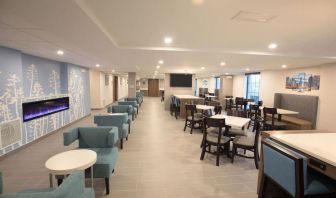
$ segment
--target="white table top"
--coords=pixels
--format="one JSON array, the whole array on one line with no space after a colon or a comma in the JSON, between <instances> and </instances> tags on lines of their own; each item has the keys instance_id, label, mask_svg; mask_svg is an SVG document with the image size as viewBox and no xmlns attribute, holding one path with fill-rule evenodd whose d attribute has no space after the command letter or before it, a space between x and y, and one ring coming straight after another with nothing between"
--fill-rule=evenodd
<instances>
[{"instance_id":1,"label":"white table top","mask_svg":"<svg viewBox=\"0 0 336 198\"><path fill-rule=\"evenodd\" d=\"M242 128L243 127L249 123L250 121L250 119L248 118L237 117L233 116L229 116L221 114L218 114L211 117L212 118L221 119L225 118L225 122L227 126L228 125L232 127Z\"/></svg>"},{"instance_id":2,"label":"white table top","mask_svg":"<svg viewBox=\"0 0 336 198\"><path fill-rule=\"evenodd\" d=\"M191 95L173 95L176 97L180 99L201 99L199 97Z\"/></svg>"},{"instance_id":3,"label":"white table top","mask_svg":"<svg viewBox=\"0 0 336 198\"><path fill-rule=\"evenodd\" d=\"M196 108L200 110L205 110L214 109L214 106L202 105L196 105Z\"/></svg>"},{"instance_id":4,"label":"white table top","mask_svg":"<svg viewBox=\"0 0 336 198\"><path fill-rule=\"evenodd\" d=\"M211 95L206 94L205 97L210 98L215 98L217 96Z\"/></svg>"},{"instance_id":5,"label":"white table top","mask_svg":"<svg viewBox=\"0 0 336 198\"><path fill-rule=\"evenodd\" d=\"M291 147L309 155L329 164L336 167L336 146L335 141L336 137L336 133L320 133L309 133L287 134L283 134L271 135L271 137Z\"/></svg>"},{"instance_id":6,"label":"white table top","mask_svg":"<svg viewBox=\"0 0 336 198\"><path fill-rule=\"evenodd\" d=\"M278 108L277 109L277 113L283 115L290 115L299 114L299 112L289 110ZM264 107L260 107L261 111Z\"/></svg>"},{"instance_id":7,"label":"white table top","mask_svg":"<svg viewBox=\"0 0 336 198\"><path fill-rule=\"evenodd\" d=\"M77 150L72 150L60 153L53 156L46 161L45 166L49 171L51 174L60 175L65 175L70 173L74 170L84 170L90 167L95 164L97 159L97 155L94 151L87 149L75 149Z\"/></svg>"}]
</instances>

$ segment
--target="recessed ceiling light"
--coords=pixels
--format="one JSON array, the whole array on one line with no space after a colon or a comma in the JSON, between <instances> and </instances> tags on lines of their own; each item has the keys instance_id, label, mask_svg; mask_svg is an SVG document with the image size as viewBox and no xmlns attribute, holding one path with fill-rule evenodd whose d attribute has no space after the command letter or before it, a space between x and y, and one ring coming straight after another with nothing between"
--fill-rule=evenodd
<instances>
[{"instance_id":1,"label":"recessed ceiling light","mask_svg":"<svg viewBox=\"0 0 336 198\"><path fill-rule=\"evenodd\" d=\"M284 68L287 68L287 65L283 65L280 67Z\"/></svg>"},{"instance_id":2,"label":"recessed ceiling light","mask_svg":"<svg viewBox=\"0 0 336 198\"><path fill-rule=\"evenodd\" d=\"M248 68L244 69L247 71L250 71L250 69Z\"/></svg>"},{"instance_id":3,"label":"recessed ceiling light","mask_svg":"<svg viewBox=\"0 0 336 198\"><path fill-rule=\"evenodd\" d=\"M202 70L206 69L204 68L206 67L201 67Z\"/></svg>"},{"instance_id":4,"label":"recessed ceiling light","mask_svg":"<svg viewBox=\"0 0 336 198\"><path fill-rule=\"evenodd\" d=\"M276 43L272 43L268 45L268 48L271 49L276 49L277 48L277 44Z\"/></svg>"},{"instance_id":5,"label":"recessed ceiling light","mask_svg":"<svg viewBox=\"0 0 336 198\"><path fill-rule=\"evenodd\" d=\"M192 0L192 4L193 3L197 5L200 5L204 3L204 0Z\"/></svg>"},{"instance_id":6,"label":"recessed ceiling light","mask_svg":"<svg viewBox=\"0 0 336 198\"><path fill-rule=\"evenodd\" d=\"M158 73L158 71L155 71L155 73Z\"/></svg>"},{"instance_id":7,"label":"recessed ceiling light","mask_svg":"<svg viewBox=\"0 0 336 198\"><path fill-rule=\"evenodd\" d=\"M229 75L229 73L225 73L225 75Z\"/></svg>"},{"instance_id":8,"label":"recessed ceiling light","mask_svg":"<svg viewBox=\"0 0 336 198\"><path fill-rule=\"evenodd\" d=\"M173 41L172 37L165 37L164 39L164 43L169 44L171 44Z\"/></svg>"},{"instance_id":9,"label":"recessed ceiling light","mask_svg":"<svg viewBox=\"0 0 336 198\"><path fill-rule=\"evenodd\" d=\"M113 68L112 72L114 73L115 71Z\"/></svg>"},{"instance_id":10,"label":"recessed ceiling light","mask_svg":"<svg viewBox=\"0 0 336 198\"><path fill-rule=\"evenodd\" d=\"M163 64L165 62L163 60L159 60L158 62L159 64Z\"/></svg>"},{"instance_id":11,"label":"recessed ceiling light","mask_svg":"<svg viewBox=\"0 0 336 198\"><path fill-rule=\"evenodd\" d=\"M215 75L210 75L213 77L215 77Z\"/></svg>"},{"instance_id":12,"label":"recessed ceiling light","mask_svg":"<svg viewBox=\"0 0 336 198\"><path fill-rule=\"evenodd\" d=\"M160 65L157 65L156 68L159 69L160 67Z\"/></svg>"},{"instance_id":13,"label":"recessed ceiling light","mask_svg":"<svg viewBox=\"0 0 336 198\"><path fill-rule=\"evenodd\" d=\"M221 62L220 64L221 66L225 66L227 64L225 62Z\"/></svg>"},{"instance_id":14,"label":"recessed ceiling light","mask_svg":"<svg viewBox=\"0 0 336 198\"><path fill-rule=\"evenodd\" d=\"M59 55L63 55L64 53L64 51L60 50L58 50L57 53Z\"/></svg>"},{"instance_id":15,"label":"recessed ceiling light","mask_svg":"<svg viewBox=\"0 0 336 198\"><path fill-rule=\"evenodd\" d=\"M100 67L100 64L96 64L96 67Z\"/></svg>"}]
</instances>

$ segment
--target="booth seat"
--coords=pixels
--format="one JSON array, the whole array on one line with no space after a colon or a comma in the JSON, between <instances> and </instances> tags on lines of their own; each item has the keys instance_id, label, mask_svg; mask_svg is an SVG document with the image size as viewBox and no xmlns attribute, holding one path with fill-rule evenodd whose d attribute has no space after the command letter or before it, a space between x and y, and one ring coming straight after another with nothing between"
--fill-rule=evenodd
<instances>
[{"instance_id":1,"label":"booth seat","mask_svg":"<svg viewBox=\"0 0 336 198\"><path fill-rule=\"evenodd\" d=\"M306 120L291 116L283 115L282 116L282 121L285 122L286 122L287 126L286 128L288 129L299 130L311 130L312 128L312 122Z\"/></svg>"},{"instance_id":2,"label":"booth seat","mask_svg":"<svg viewBox=\"0 0 336 198\"><path fill-rule=\"evenodd\" d=\"M94 190L91 188L85 188L84 183L84 173L81 171L74 171L73 173L69 175L59 187L55 188L36 189L26 190L19 192L11 194L6 194L0 195L0 198L94 198L95 196Z\"/></svg>"},{"instance_id":3,"label":"booth seat","mask_svg":"<svg viewBox=\"0 0 336 198\"><path fill-rule=\"evenodd\" d=\"M113 126L107 127L82 127L71 129L70 131L63 134L64 141L64 145L67 146L77 140L79 141L79 148L94 150L97 154L97 162L93 166L93 178L105 178L106 192L109 195L109 177L114 171L118 155L118 149L115 145L119 139L118 128ZM90 177L90 174L85 176Z\"/></svg>"},{"instance_id":4,"label":"booth seat","mask_svg":"<svg viewBox=\"0 0 336 198\"><path fill-rule=\"evenodd\" d=\"M126 113L122 113L124 114L118 114L100 115L95 115L94 118L94 123L98 125L96 126L111 126L118 127L118 136L120 140L120 147L122 150L123 146L123 141L124 137L127 141L128 138L129 130L128 118L128 114Z\"/></svg>"}]
</instances>

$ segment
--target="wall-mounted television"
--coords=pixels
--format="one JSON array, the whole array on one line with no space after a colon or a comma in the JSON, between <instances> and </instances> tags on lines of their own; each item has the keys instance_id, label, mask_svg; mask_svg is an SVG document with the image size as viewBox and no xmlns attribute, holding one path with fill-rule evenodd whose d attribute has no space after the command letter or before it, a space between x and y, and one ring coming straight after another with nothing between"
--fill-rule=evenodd
<instances>
[{"instance_id":1,"label":"wall-mounted television","mask_svg":"<svg viewBox=\"0 0 336 198\"><path fill-rule=\"evenodd\" d=\"M170 87L192 87L192 74L170 74Z\"/></svg>"},{"instance_id":2,"label":"wall-mounted television","mask_svg":"<svg viewBox=\"0 0 336 198\"><path fill-rule=\"evenodd\" d=\"M63 98L58 98L45 100L37 101L32 102L22 103L23 121L26 122L35 119L45 116L62 111L69 109L69 97L61 97Z\"/></svg>"}]
</instances>

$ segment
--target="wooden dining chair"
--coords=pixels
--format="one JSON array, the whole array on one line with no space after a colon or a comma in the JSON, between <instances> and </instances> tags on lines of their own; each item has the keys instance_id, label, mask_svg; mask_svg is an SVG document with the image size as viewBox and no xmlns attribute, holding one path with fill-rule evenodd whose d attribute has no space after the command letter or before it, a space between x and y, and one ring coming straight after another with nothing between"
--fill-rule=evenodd
<instances>
[{"instance_id":1,"label":"wooden dining chair","mask_svg":"<svg viewBox=\"0 0 336 198\"><path fill-rule=\"evenodd\" d=\"M200 160L204 160L204 157L206 152L211 154L216 155L216 166L219 166L219 157L225 153L227 147L228 149L230 145L230 138L226 136L223 135L226 134L228 128L227 127L225 123L225 119L205 118L205 121L206 125L210 128L205 128L203 131L203 135L202 150ZM211 151L211 146L215 146L216 150L215 151ZM229 151L226 152L227 156L228 155Z\"/></svg>"},{"instance_id":2,"label":"wooden dining chair","mask_svg":"<svg viewBox=\"0 0 336 198\"><path fill-rule=\"evenodd\" d=\"M235 106L236 110L247 110L247 107L248 101L244 99L238 99L240 100L236 100Z\"/></svg>"},{"instance_id":3,"label":"wooden dining chair","mask_svg":"<svg viewBox=\"0 0 336 198\"><path fill-rule=\"evenodd\" d=\"M264 130L285 130L286 128L286 123L284 122L278 121L277 117L276 119L277 112L277 108L273 108L265 107L263 109L263 117L264 121L263 122Z\"/></svg>"},{"instance_id":4,"label":"wooden dining chair","mask_svg":"<svg viewBox=\"0 0 336 198\"><path fill-rule=\"evenodd\" d=\"M215 115L220 114L221 114L222 110L222 106L218 105L217 104L214 108L214 111Z\"/></svg>"},{"instance_id":5,"label":"wooden dining chair","mask_svg":"<svg viewBox=\"0 0 336 198\"><path fill-rule=\"evenodd\" d=\"M259 159L259 151L258 153L259 146L260 126L261 121L262 123L262 119L257 115L256 119L254 120L254 124L256 131L255 133L251 132L250 132L245 136L239 136L235 138L234 137L232 148L232 154L231 158L233 164L234 161L234 157L237 156L243 157L245 158L254 159L256 169L258 169ZM253 156L250 156L246 155L246 151L250 151L253 152ZM243 149L244 150L244 154L240 154L236 151L239 149Z\"/></svg>"},{"instance_id":6,"label":"wooden dining chair","mask_svg":"<svg viewBox=\"0 0 336 198\"><path fill-rule=\"evenodd\" d=\"M260 118L261 116L261 111L259 105L250 105L250 108L248 112L248 117L252 120L249 123L247 128L249 129L250 125L254 126L253 127L252 131L254 132L256 129L256 127L254 125L255 122L258 117Z\"/></svg>"},{"instance_id":7,"label":"wooden dining chair","mask_svg":"<svg viewBox=\"0 0 336 198\"><path fill-rule=\"evenodd\" d=\"M190 133L191 135L196 124L198 124L201 129L203 128L203 118L202 114L197 113L197 110L196 105L192 104L186 104L185 106L186 110L186 114L184 130L185 131L187 126L191 128Z\"/></svg>"},{"instance_id":8,"label":"wooden dining chair","mask_svg":"<svg viewBox=\"0 0 336 198\"><path fill-rule=\"evenodd\" d=\"M179 99L174 96L171 96L170 107L170 111L171 115L174 115L177 120L178 118L179 113L180 115L180 103Z\"/></svg>"},{"instance_id":9,"label":"wooden dining chair","mask_svg":"<svg viewBox=\"0 0 336 198\"><path fill-rule=\"evenodd\" d=\"M232 98L228 98L230 99L226 99L225 102L225 110L232 109L234 107L234 103Z\"/></svg>"}]
</instances>

